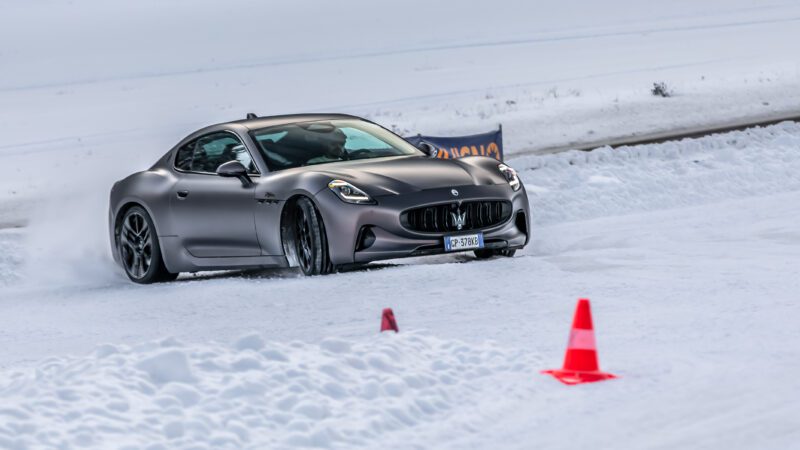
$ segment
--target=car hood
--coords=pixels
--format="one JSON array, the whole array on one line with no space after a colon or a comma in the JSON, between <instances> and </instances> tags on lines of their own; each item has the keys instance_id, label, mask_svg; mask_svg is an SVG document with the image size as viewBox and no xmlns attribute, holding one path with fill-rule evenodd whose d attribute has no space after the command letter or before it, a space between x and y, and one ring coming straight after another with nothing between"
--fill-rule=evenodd
<instances>
[{"instance_id":1,"label":"car hood","mask_svg":"<svg viewBox=\"0 0 800 450\"><path fill-rule=\"evenodd\" d=\"M387 195L405 194L430 189L475 185L497 184L505 182L498 171L495 175L484 167L468 164L464 159L458 160L438 159L426 157L392 157L340 162L327 164L323 167L317 167L316 171L330 177L345 180L364 190L370 195L376 197ZM489 163L496 167L497 163Z\"/></svg>"}]
</instances>

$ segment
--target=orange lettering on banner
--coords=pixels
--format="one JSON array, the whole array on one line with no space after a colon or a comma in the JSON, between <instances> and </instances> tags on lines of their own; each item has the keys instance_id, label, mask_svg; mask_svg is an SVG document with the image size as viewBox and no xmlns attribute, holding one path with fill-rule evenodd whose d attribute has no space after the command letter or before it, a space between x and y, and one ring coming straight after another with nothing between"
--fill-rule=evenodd
<instances>
[{"instance_id":1,"label":"orange lettering on banner","mask_svg":"<svg viewBox=\"0 0 800 450\"><path fill-rule=\"evenodd\" d=\"M441 147L442 148L436 147L437 152L435 157L441 159L450 159L468 156L485 156L500 160L500 153L498 145L494 142L490 142L488 145L482 144L475 146L449 147L451 148Z\"/></svg>"},{"instance_id":2,"label":"orange lettering on banner","mask_svg":"<svg viewBox=\"0 0 800 450\"><path fill-rule=\"evenodd\" d=\"M491 156L498 160L500 160L500 154L499 149L496 143L492 142L493 143L490 143L486 152L486 156Z\"/></svg>"}]
</instances>

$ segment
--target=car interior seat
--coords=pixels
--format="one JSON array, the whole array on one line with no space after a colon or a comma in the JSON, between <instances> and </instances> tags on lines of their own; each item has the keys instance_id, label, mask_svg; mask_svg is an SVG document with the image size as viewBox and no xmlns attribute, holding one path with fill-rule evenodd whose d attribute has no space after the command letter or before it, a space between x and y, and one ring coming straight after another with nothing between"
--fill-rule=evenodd
<instances>
[{"instance_id":1,"label":"car interior seat","mask_svg":"<svg viewBox=\"0 0 800 450\"><path fill-rule=\"evenodd\" d=\"M207 154L202 146L198 146L195 150L192 158L191 165L191 170L195 171L206 172L206 165L208 161Z\"/></svg>"}]
</instances>

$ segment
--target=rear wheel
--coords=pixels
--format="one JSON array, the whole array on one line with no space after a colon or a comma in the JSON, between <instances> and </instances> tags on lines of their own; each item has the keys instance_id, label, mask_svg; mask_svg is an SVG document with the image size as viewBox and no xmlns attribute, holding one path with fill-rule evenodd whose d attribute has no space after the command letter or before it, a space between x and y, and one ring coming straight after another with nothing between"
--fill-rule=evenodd
<instances>
[{"instance_id":1,"label":"rear wheel","mask_svg":"<svg viewBox=\"0 0 800 450\"><path fill-rule=\"evenodd\" d=\"M123 217L121 222L116 231L116 243L123 267L128 277L136 283L145 284L162 281L170 281L176 279L179 274L169 272L164 264L159 243L152 220L149 215L142 207L134 206L127 210Z\"/></svg>"},{"instance_id":2,"label":"rear wheel","mask_svg":"<svg viewBox=\"0 0 800 450\"><path fill-rule=\"evenodd\" d=\"M298 199L294 211L294 237L295 249L299 267L305 275L319 275L334 272L334 267L330 260L326 235L322 219L314 205L308 198L303 197Z\"/></svg>"},{"instance_id":3,"label":"rear wheel","mask_svg":"<svg viewBox=\"0 0 800 450\"><path fill-rule=\"evenodd\" d=\"M495 250L491 249L483 249L475 250L474 253L477 259L486 259L490 258L494 256L513 257L516 253L516 249L510 249L506 248L506 249Z\"/></svg>"}]
</instances>

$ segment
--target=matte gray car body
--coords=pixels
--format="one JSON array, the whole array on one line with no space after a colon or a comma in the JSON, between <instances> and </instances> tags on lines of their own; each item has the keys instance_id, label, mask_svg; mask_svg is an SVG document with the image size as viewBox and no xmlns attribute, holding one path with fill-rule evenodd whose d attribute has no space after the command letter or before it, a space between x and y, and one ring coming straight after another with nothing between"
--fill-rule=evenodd
<instances>
[{"instance_id":1,"label":"matte gray car body","mask_svg":"<svg viewBox=\"0 0 800 450\"><path fill-rule=\"evenodd\" d=\"M300 195L312 201L324 223L331 264L342 266L379 260L444 252L443 236L454 232L422 232L409 229L400 218L404 211L429 205L452 204L482 200L500 200L511 204L512 215L501 223L480 230L489 249L521 248L529 242L529 205L524 186L515 192L498 169L498 161L485 157L467 157L459 159L435 159L423 154L336 162L287 169L270 172L249 131L276 125L335 119L363 120L350 115L315 114L258 118L213 125L194 132L169 151L147 170L133 174L114 184L110 196L109 228L114 259L121 264L118 234L123 216L129 208L138 205L147 211L155 228L164 265L172 273L241 268L289 267L295 265L290 247L286 245L285 210ZM232 133L242 142L251 156L258 173L250 175L252 183L247 186L234 178L224 178L215 173L186 172L176 168L175 161L177 150L194 139L216 132ZM375 200L375 204L347 204L330 190L327 184L334 179L344 180L362 189ZM365 226L372 231L375 237L368 248L357 249L359 234Z\"/></svg>"}]
</instances>

